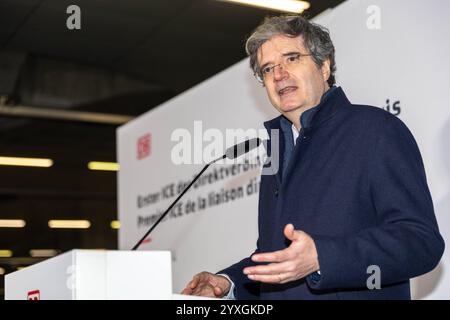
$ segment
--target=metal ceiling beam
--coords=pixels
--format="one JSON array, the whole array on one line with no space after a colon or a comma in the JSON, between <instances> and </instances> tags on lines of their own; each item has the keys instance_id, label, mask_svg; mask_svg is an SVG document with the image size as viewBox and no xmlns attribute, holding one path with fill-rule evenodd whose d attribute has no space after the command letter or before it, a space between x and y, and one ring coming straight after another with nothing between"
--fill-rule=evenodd
<instances>
[{"instance_id":1,"label":"metal ceiling beam","mask_svg":"<svg viewBox=\"0 0 450 320\"><path fill-rule=\"evenodd\" d=\"M117 197L116 193L100 192L79 191L65 190L53 190L31 189L0 188L0 197L15 197L17 196L29 198L51 198L74 199L103 199L109 201Z\"/></svg>"},{"instance_id":2,"label":"metal ceiling beam","mask_svg":"<svg viewBox=\"0 0 450 320\"><path fill-rule=\"evenodd\" d=\"M0 115L18 117L37 118L83 122L117 125L121 125L133 119L135 117L124 115L99 113L79 111L52 109L24 106L18 105L14 106L2 105L0 103Z\"/></svg>"}]
</instances>

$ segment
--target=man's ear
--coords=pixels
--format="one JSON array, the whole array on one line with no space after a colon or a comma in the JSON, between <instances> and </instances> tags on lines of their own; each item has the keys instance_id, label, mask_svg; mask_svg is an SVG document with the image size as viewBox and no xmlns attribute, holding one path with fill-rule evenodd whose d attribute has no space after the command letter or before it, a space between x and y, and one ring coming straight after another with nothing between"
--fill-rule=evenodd
<instances>
[{"instance_id":1,"label":"man's ear","mask_svg":"<svg viewBox=\"0 0 450 320\"><path fill-rule=\"evenodd\" d=\"M330 62L330 60L328 59L324 61L322 65L321 70L324 81L325 82L327 82L331 75Z\"/></svg>"}]
</instances>

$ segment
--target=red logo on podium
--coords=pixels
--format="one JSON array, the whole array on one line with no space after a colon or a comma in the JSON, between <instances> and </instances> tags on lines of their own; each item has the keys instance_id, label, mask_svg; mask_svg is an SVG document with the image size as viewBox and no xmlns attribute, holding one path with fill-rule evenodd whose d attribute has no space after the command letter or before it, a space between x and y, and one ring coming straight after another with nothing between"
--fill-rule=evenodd
<instances>
[{"instance_id":1,"label":"red logo on podium","mask_svg":"<svg viewBox=\"0 0 450 320\"><path fill-rule=\"evenodd\" d=\"M27 295L27 300L40 300L40 290L36 290L32 291L29 291Z\"/></svg>"},{"instance_id":2,"label":"red logo on podium","mask_svg":"<svg viewBox=\"0 0 450 320\"><path fill-rule=\"evenodd\" d=\"M137 142L137 160L141 160L149 156L151 152L151 134L149 133L142 136L140 137Z\"/></svg>"}]
</instances>

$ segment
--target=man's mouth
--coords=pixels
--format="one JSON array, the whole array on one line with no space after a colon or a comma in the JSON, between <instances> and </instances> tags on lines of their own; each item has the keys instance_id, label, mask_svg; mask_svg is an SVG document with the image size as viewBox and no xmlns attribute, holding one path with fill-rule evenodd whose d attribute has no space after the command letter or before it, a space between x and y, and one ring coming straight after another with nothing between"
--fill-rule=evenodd
<instances>
[{"instance_id":1,"label":"man's mouth","mask_svg":"<svg viewBox=\"0 0 450 320\"><path fill-rule=\"evenodd\" d=\"M281 97L290 93L291 93L298 89L297 88L296 86L288 86L284 88L282 88L282 89L278 91L279 96Z\"/></svg>"}]
</instances>

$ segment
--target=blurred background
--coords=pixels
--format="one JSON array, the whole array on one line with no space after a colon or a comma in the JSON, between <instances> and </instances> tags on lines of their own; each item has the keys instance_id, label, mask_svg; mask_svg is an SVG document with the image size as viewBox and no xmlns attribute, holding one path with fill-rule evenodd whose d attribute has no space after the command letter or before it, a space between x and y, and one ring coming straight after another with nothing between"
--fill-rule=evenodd
<instances>
[{"instance_id":1,"label":"blurred background","mask_svg":"<svg viewBox=\"0 0 450 320\"><path fill-rule=\"evenodd\" d=\"M0 0L0 299L3 295L4 275L63 252L76 248L87 249L117 249L117 233L120 223L117 219L116 180L116 130L118 126L162 103L245 58L244 44L246 38L265 16L279 14L278 10L242 5L226 1L208 0L71 0ZM343 1L314 0L304 13L311 18ZM80 8L80 29L68 29L67 22L77 25L68 9L72 4Z\"/></svg>"}]
</instances>

